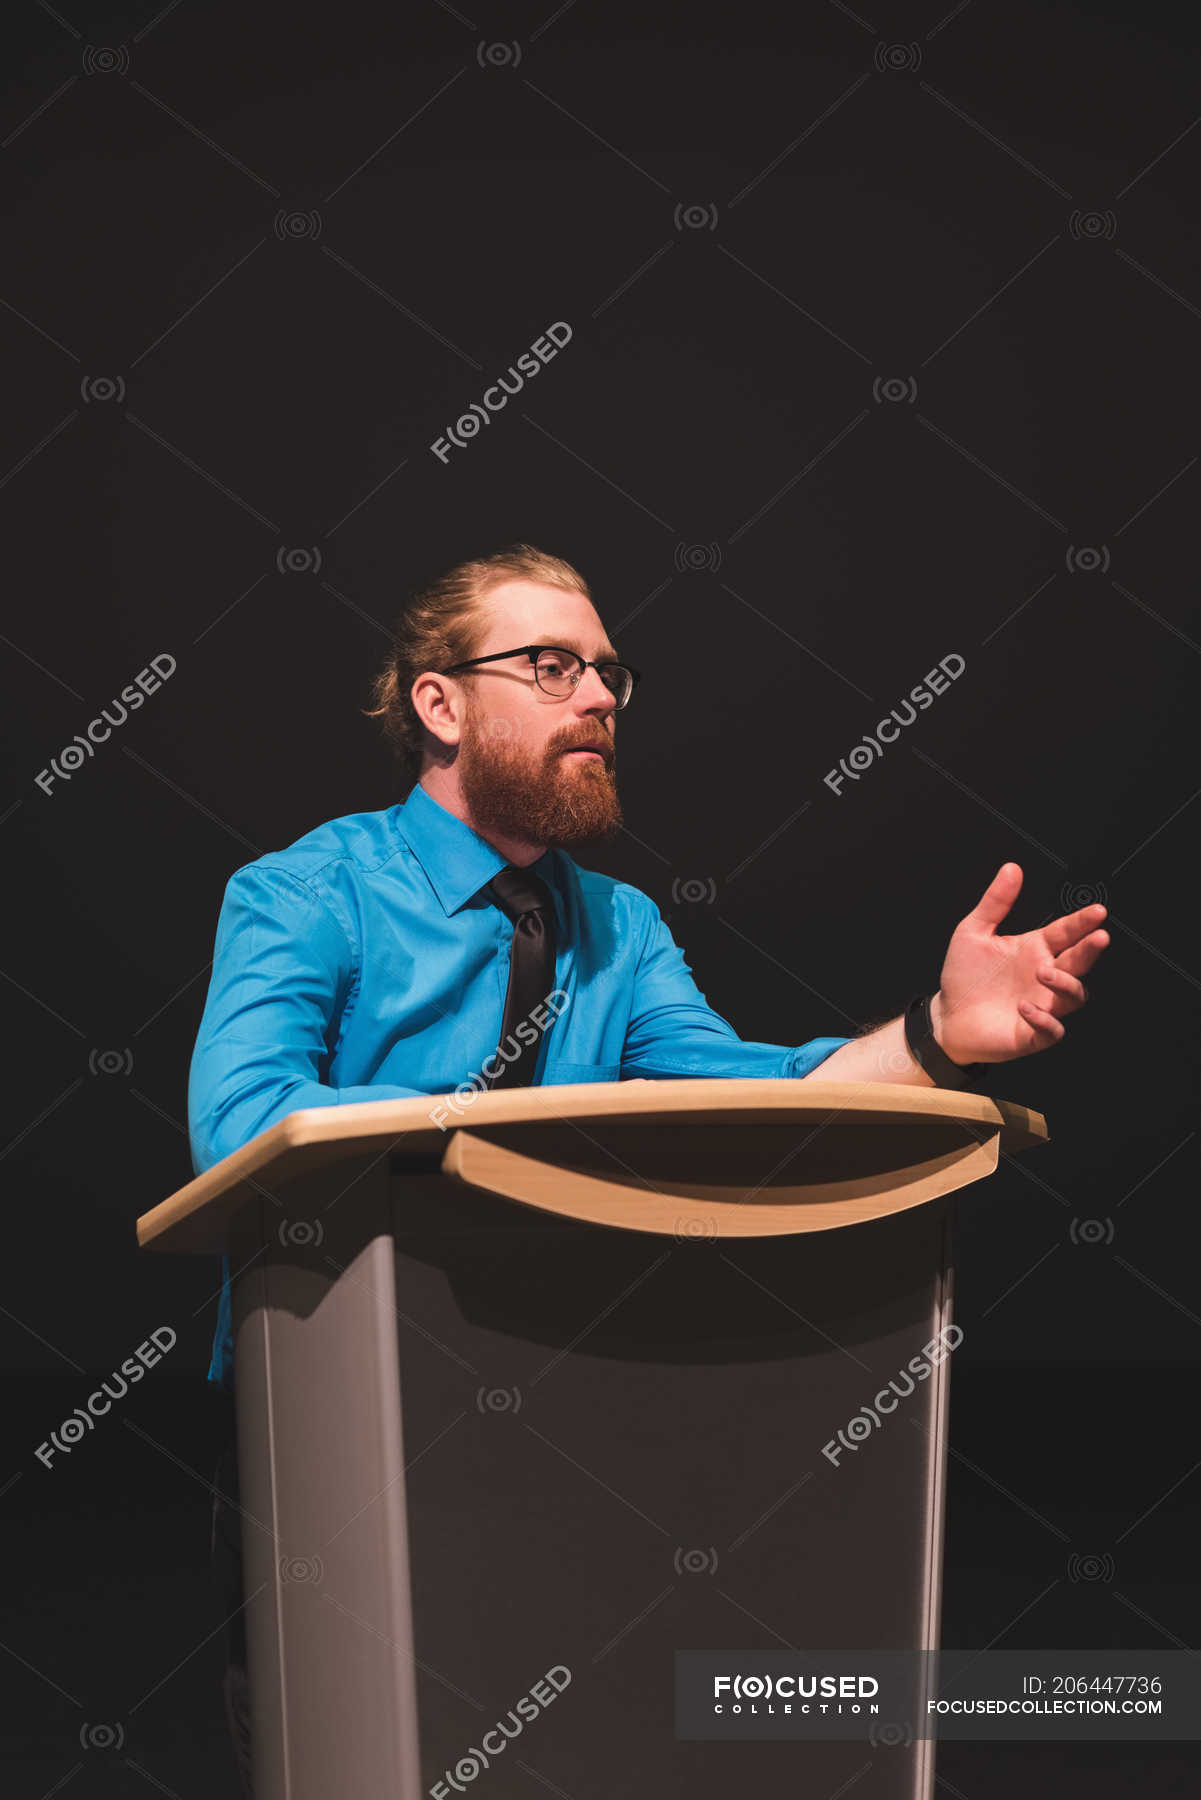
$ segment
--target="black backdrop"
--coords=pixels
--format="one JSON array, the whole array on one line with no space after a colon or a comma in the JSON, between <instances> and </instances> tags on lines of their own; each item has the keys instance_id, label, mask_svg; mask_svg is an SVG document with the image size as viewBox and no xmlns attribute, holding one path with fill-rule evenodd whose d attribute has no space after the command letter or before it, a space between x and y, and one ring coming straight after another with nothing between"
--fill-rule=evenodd
<instances>
[{"instance_id":1,"label":"black backdrop","mask_svg":"<svg viewBox=\"0 0 1201 1800\"><path fill-rule=\"evenodd\" d=\"M206 1583L208 1485L223 1415L204 1379L219 1279L216 1264L137 1254L132 1221L189 1177L185 1085L223 885L233 869L328 818L402 798L365 704L395 608L415 581L461 558L525 538L578 565L621 652L646 672L617 740L626 831L581 861L635 882L658 901L708 998L747 1037L791 1044L885 1018L936 977L947 935L1006 858L1026 871L1014 929L1100 898L1114 939L1064 1046L1001 1072L991 1090L1044 1110L1054 1139L964 1198L961 1213L946 1642L1168 1648L1195 1641L1196 1372L1201 1331L1195 1248L1198 958L1189 852L1197 827L1195 40L1191 10L1169 4L850 6L452 6L55 8L45 0L6 20L0 485L10 600L3 637L12 750L2 817L8 878L5 1364L12 1401L0 1480L28 1584L6 1631L13 1767L33 1795L70 1776L72 1793L223 1792L219 1611ZM939 1775L955 1793L1173 1793L1196 1758L1181 1744L1160 1749L946 1747ZM115 1417L47 1469L34 1453L87 1389L164 1323L179 1342ZM929 670L953 656L963 672L881 755L863 741ZM87 725L156 659L166 678L106 741L81 749ZM483 393L552 325L563 346L498 413Z\"/></svg>"}]
</instances>

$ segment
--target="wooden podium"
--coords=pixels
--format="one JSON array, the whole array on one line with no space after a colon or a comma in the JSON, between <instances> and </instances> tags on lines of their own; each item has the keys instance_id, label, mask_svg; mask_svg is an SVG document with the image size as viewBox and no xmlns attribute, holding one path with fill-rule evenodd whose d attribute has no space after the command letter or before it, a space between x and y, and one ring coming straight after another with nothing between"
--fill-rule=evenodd
<instances>
[{"instance_id":1,"label":"wooden podium","mask_svg":"<svg viewBox=\"0 0 1201 1800\"><path fill-rule=\"evenodd\" d=\"M675 1736L673 1653L937 1648L948 1410L951 1309L950 1195L1048 1134L1039 1114L974 1094L925 1087L789 1080L687 1079L532 1087L477 1095L466 1106L445 1095L296 1111L138 1220L139 1243L156 1250L230 1254L256 1800L446 1800L477 1785L484 1800L725 1800L748 1789L826 1798L854 1780L855 1800L933 1800L933 1741L875 1747L865 1742L708 1742ZM906 1366L927 1370L895 1399Z\"/></svg>"}]
</instances>

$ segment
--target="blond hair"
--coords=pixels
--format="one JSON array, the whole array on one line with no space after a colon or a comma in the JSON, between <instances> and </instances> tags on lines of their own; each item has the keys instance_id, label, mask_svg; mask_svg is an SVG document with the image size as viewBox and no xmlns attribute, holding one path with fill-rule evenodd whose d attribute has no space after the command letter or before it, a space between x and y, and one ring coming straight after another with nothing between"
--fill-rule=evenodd
<instances>
[{"instance_id":1,"label":"blond hair","mask_svg":"<svg viewBox=\"0 0 1201 1800\"><path fill-rule=\"evenodd\" d=\"M428 737L413 705L411 691L418 675L473 658L487 628L488 616L482 602L491 589L508 580L522 579L592 596L584 578L566 561L520 541L484 557L464 561L443 572L412 595L397 622L388 658L372 682L373 705L364 714L378 719L409 787L418 780Z\"/></svg>"}]
</instances>

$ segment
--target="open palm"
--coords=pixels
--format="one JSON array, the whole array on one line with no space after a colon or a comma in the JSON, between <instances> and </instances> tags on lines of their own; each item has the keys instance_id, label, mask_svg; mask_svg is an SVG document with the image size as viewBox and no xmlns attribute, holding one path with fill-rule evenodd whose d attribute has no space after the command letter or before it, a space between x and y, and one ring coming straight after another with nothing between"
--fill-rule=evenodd
<instances>
[{"instance_id":1,"label":"open palm","mask_svg":"<svg viewBox=\"0 0 1201 1800\"><path fill-rule=\"evenodd\" d=\"M1097 928L1107 913L1103 904L1091 904L1026 933L1003 937L996 932L1017 899L1024 878L1021 866L1011 862L1002 866L974 909L955 927L945 956L933 1018L937 1040L948 1056L959 1063L1008 1061L1044 1049L1064 1036L1063 1018L1087 1002L1088 995L1082 979L1109 943L1109 933Z\"/></svg>"}]
</instances>

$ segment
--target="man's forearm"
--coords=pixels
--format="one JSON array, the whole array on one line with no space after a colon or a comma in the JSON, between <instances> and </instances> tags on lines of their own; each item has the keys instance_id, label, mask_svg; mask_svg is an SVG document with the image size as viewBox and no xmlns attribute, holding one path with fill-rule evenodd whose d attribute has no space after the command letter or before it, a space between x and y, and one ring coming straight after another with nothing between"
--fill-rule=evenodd
<instances>
[{"instance_id":1,"label":"man's forearm","mask_svg":"<svg viewBox=\"0 0 1201 1800\"><path fill-rule=\"evenodd\" d=\"M813 1081L832 1080L883 1082L911 1085L937 1085L912 1055L905 1036L903 1016L899 1016L841 1046L817 1066L805 1079ZM931 999L931 1023L936 1043L940 1043L941 993L936 993Z\"/></svg>"},{"instance_id":2,"label":"man's forearm","mask_svg":"<svg viewBox=\"0 0 1201 1800\"><path fill-rule=\"evenodd\" d=\"M883 1082L922 1086L936 1085L910 1052L904 1034L903 1018L899 1016L873 1030L846 1043L830 1054L808 1075L802 1078L810 1082L836 1081Z\"/></svg>"}]
</instances>

